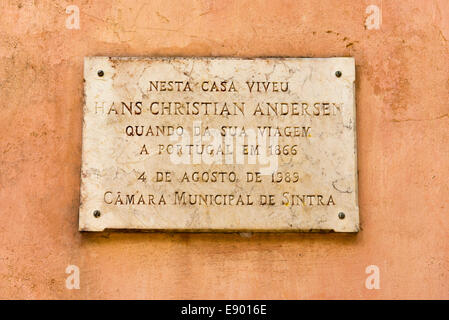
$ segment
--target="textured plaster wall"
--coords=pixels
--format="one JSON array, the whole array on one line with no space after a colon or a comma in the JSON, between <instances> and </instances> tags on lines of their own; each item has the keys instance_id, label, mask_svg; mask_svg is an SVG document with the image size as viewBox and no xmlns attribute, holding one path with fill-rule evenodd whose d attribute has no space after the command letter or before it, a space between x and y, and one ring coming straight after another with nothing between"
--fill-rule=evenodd
<instances>
[{"instance_id":1,"label":"textured plaster wall","mask_svg":"<svg viewBox=\"0 0 449 320\"><path fill-rule=\"evenodd\" d=\"M381 0L208 1L24 1L2 0L0 6L0 298L345 298L449 298L449 0ZM83 57L92 55L145 56L304 56L309 57L354 56L357 64L357 104L359 195L362 231L357 235L327 234L164 234L114 233L84 234L77 231L79 198L83 80ZM383 11L380 30L365 29L366 7L375 3ZM380 290L365 289L365 267L376 264L380 270ZM80 267L81 289L66 290L66 267L71 264ZM80 29L66 29L66 7L73 4L80 8Z\"/></svg>"}]
</instances>

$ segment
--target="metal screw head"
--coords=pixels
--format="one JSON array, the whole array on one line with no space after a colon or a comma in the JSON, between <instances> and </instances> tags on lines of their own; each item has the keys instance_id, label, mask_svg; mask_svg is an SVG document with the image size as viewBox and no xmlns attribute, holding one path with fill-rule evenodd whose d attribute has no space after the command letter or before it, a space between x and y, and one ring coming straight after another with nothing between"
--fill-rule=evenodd
<instances>
[{"instance_id":1,"label":"metal screw head","mask_svg":"<svg viewBox=\"0 0 449 320\"><path fill-rule=\"evenodd\" d=\"M104 75L104 71L103 70L99 70L97 73L99 77L103 77Z\"/></svg>"},{"instance_id":2,"label":"metal screw head","mask_svg":"<svg viewBox=\"0 0 449 320\"><path fill-rule=\"evenodd\" d=\"M339 212L338 216L340 219L344 219L345 217L345 213L341 212Z\"/></svg>"},{"instance_id":3,"label":"metal screw head","mask_svg":"<svg viewBox=\"0 0 449 320\"><path fill-rule=\"evenodd\" d=\"M94 209L93 214L95 218L99 218L101 216L101 212L99 210L95 210Z\"/></svg>"},{"instance_id":4,"label":"metal screw head","mask_svg":"<svg viewBox=\"0 0 449 320\"><path fill-rule=\"evenodd\" d=\"M336 71L335 74L335 76L339 78L340 77L342 76L342 72L340 71Z\"/></svg>"}]
</instances>

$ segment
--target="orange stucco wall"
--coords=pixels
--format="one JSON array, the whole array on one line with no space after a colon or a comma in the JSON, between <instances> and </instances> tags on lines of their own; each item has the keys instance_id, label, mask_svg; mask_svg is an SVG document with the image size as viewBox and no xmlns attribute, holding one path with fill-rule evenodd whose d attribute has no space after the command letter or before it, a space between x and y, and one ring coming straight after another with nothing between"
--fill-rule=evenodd
<instances>
[{"instance_id":1,"label":"orange stucco wall","mask_svg":"<svg viewBox=\"0 0 449 320\"><path fill-rule=\"evenodd\" d=\"M449 0L379 0L259 1L255 0L139 1L47 1L3 0L0 5L0 298L294 298L449 298ZM240 234L111 233L90 234L77 232L79 200L83 79L83 57L92 55L135 56L285 56L303 57L355 56L357 66L357 105L359 196L362 231L356 235L332 234ZM371 3L382 9L382 22L379 30L365 28L366 8ZM80 290L68 290L65 285L67 265L77 265L80 270ZM367 290L365 267L376 264L380 271L380 290ZM80 9L80 29L66 29L66 7L73 4Z\"/></svg>"}]
</instances>

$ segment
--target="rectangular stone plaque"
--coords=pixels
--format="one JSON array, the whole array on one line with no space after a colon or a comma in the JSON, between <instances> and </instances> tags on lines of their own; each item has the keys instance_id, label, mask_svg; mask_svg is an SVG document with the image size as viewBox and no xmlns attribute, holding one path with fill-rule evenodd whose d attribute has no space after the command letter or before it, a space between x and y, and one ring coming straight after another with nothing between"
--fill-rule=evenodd
<instances>
[{"instance_id":1,"label":"rectangular stone plaque","mask_svg":"<svg viewBox=\"0 0 449 320\"><path fill-rule=\"evenodd\" d=\"M100 231L108 229L191 231L316 231L356 232L360 229L357 196L357 177L355 99L354 89L355 65L353 58L133 58L87 57L84 62L85 93L79 226L80 231Z\"/></svg>"}]
</instances>

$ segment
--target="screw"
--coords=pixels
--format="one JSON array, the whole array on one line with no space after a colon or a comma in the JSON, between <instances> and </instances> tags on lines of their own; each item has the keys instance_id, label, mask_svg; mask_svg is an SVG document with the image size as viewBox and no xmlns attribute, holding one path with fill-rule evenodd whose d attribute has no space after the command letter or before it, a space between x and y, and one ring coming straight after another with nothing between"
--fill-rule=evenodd
<instances>
[{"instance_id":1,"label":"screw","mask_svg":"<svg viewBox=\"0 0 449 320\"><path fill-rule=\"evenodd\" d=\"M344 219L345 218L345 214L343 212L339 212L338 216L340 219Z\"/></svg>"},{"instance_id":2,"label":"screw","mask_svg":"<svg viewBox=\"0 0 449 320\"><path fill-rule=\"evenodd\" d=\"M97 73L99 77L103 77L104 73L104 71L103 70L99 70Z\"/></svg>"},{"instance_id":3,"label":"screw","mask_svg":"<svg viewBox=\"0 0 449 320\"><path fill-rule=\"evenodd\" d=\"M93 210L93 214L95 218L99 218L101 216L101 212L99 210L95 210L94 212Z\"/></svg>"},{"instance_id":4,"label":"screw","mask_svg":"<svg viewBox=\"0 0 449 320\"><path fill-rule=\"evenodd\" d=\"M340 71L336 71L335 74L335 76L339 78L340 77L342 76L342 72Z\"/></svg>"}]
</instances>

